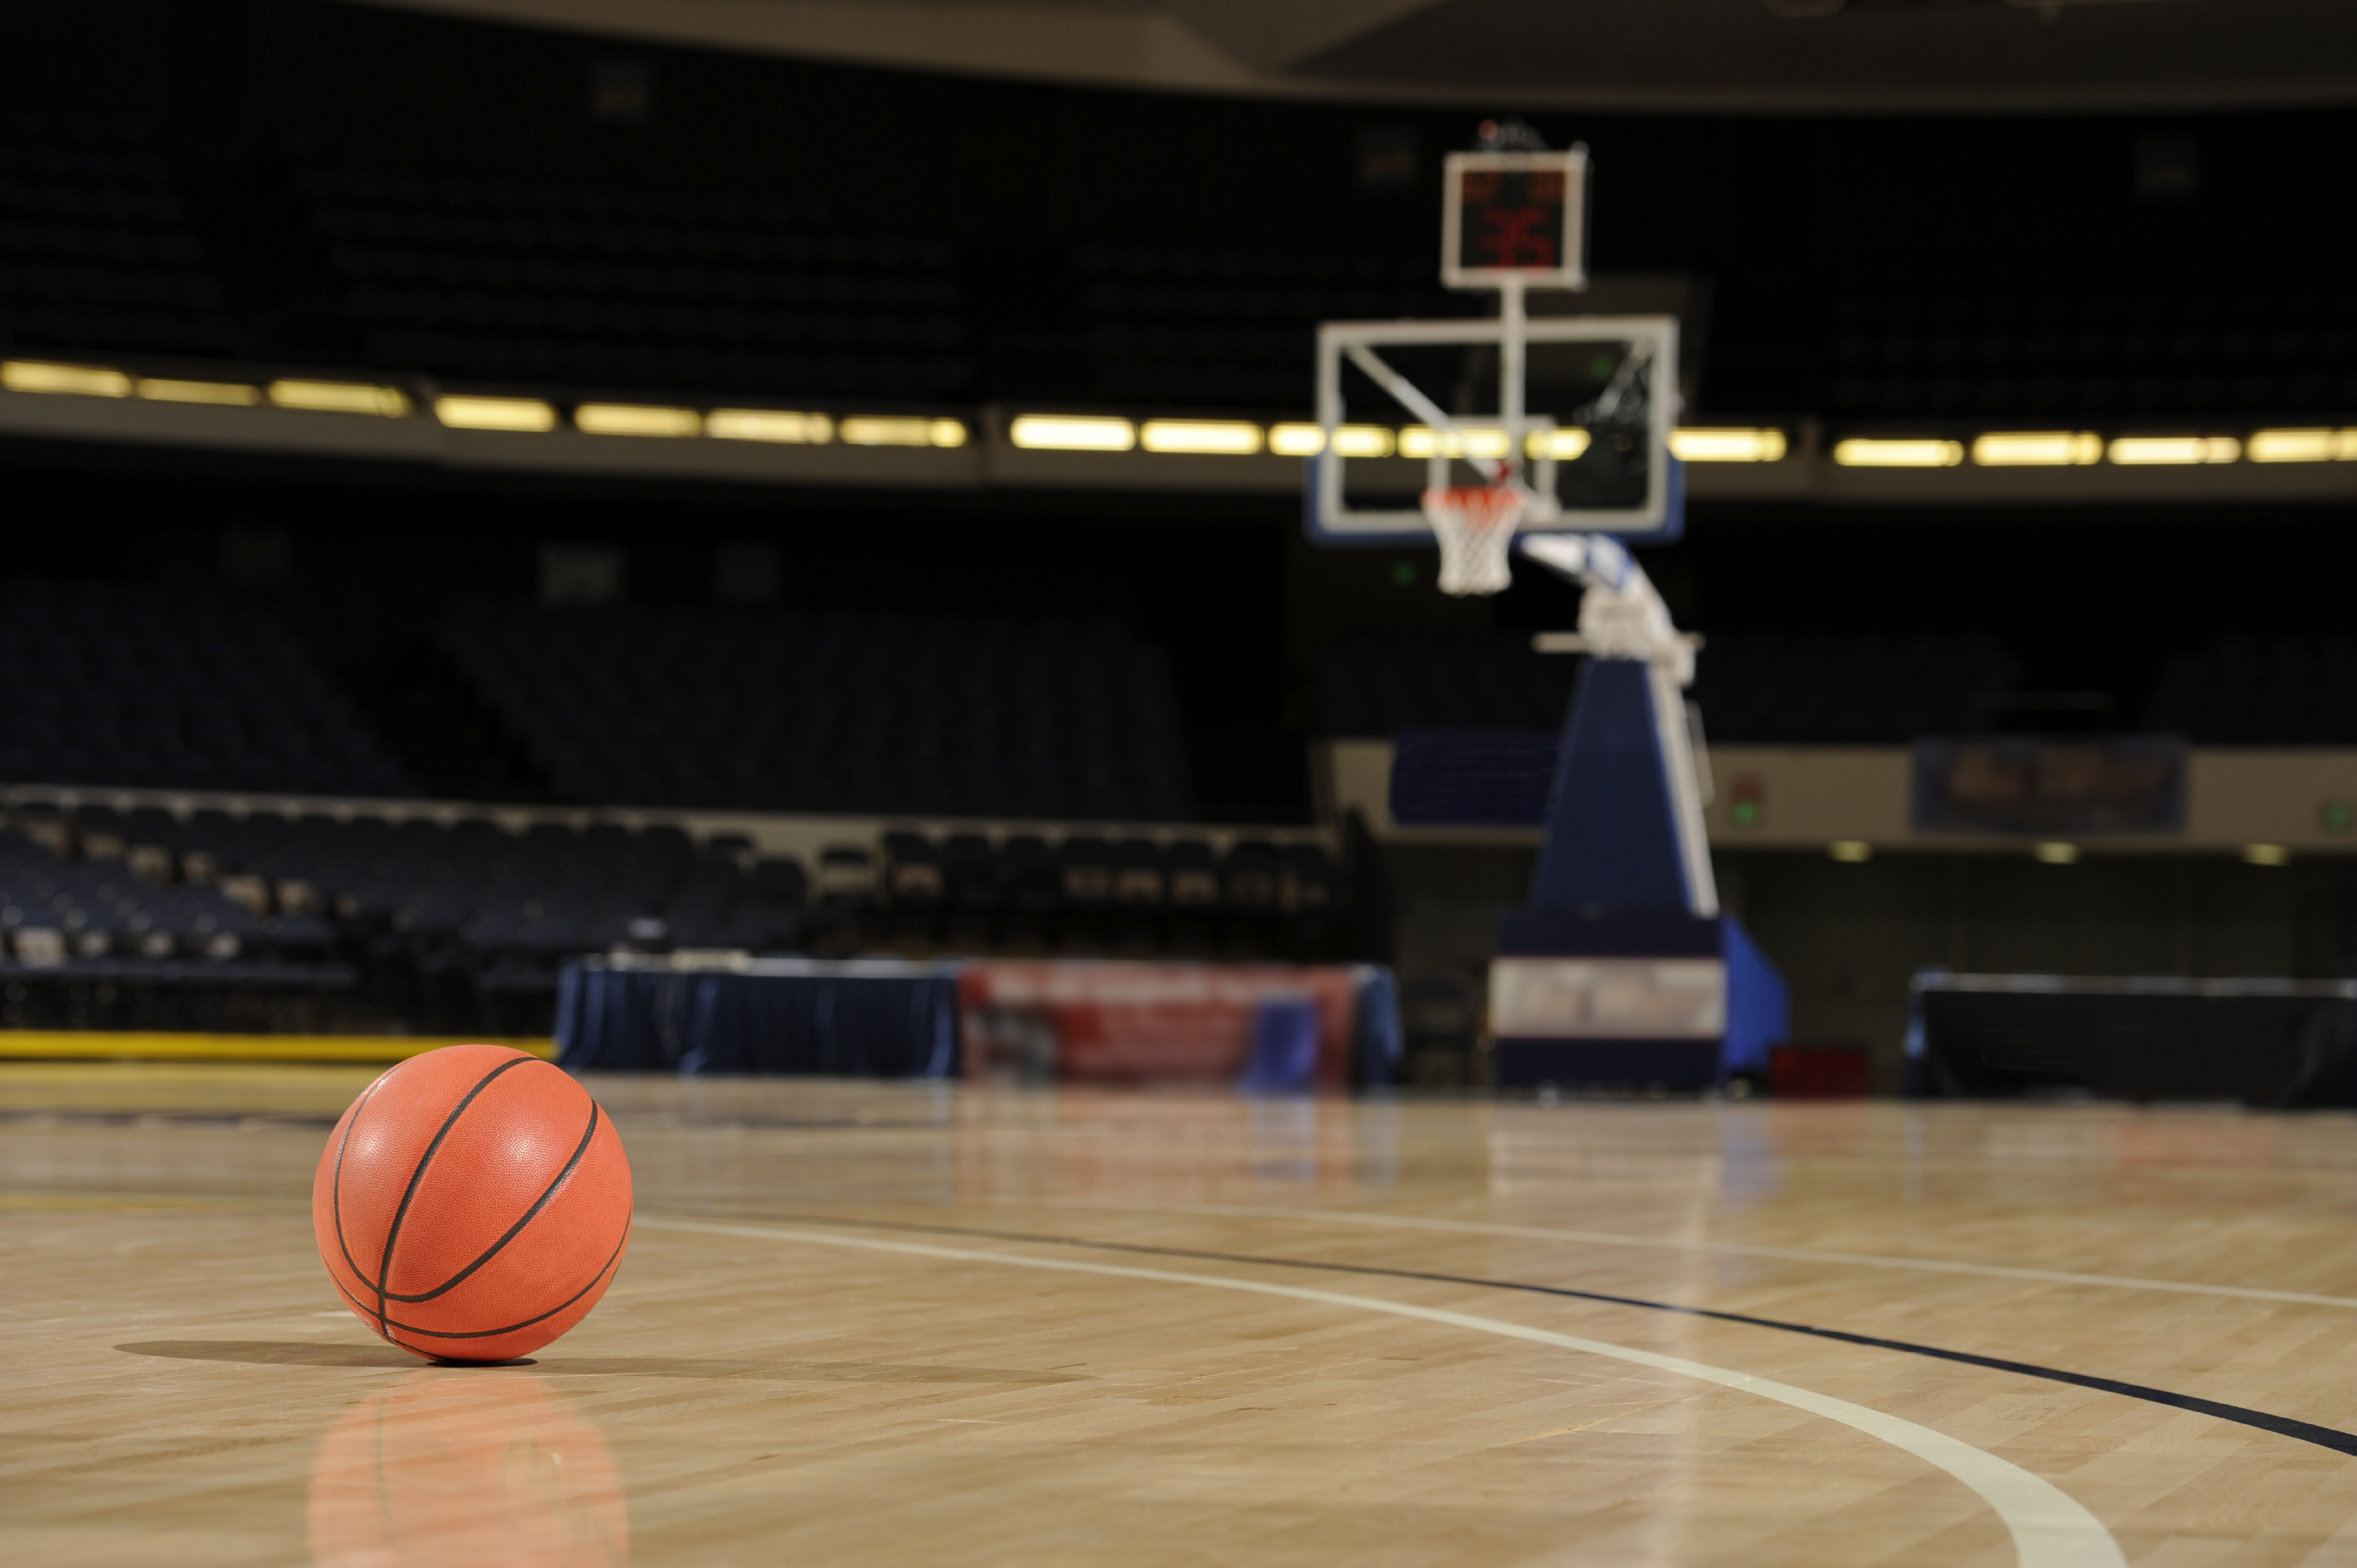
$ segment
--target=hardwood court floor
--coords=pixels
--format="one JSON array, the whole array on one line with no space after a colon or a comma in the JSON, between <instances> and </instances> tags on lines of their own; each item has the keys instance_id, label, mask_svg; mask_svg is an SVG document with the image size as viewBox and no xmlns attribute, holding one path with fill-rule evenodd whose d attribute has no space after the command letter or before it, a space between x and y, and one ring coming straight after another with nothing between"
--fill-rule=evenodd
<instances>
[{"instance_id":1,"label":"hardwood court floor","mask_svg":"<svg viewBox=\"0 0 2357 1568\"><path fill-rule=\"evenodd\" d=\"M2357 1119L2075 1107L1315 1102L793 1081L598 1080L638 1172L639 1227L618 1283L587 1323L524 1366L435 1369L374 1341L339 1305L311 1249L307 1187L329 1122L371 1075L360 1069L14 1065L0 1084L0 1563L43 1563L1246 1564L2357 1564Z\"/></svg>"}]
</instances>

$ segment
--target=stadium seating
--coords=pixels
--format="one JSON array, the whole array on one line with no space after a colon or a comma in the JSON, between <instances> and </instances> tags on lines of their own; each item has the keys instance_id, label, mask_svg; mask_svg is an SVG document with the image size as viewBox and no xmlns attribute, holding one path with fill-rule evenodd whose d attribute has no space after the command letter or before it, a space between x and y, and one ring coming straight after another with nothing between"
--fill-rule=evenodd
<instances>
[{"instance_id":1,"label":"stadium seating","mask_svg":"<svg viewBox=\"0 0 2357 1568\"><path fill-rule=\"evenodd\" d=\"M1706 639L1691 694L1700 706L1709 738L1724 743L1902 745L1922 736L1987 731L2000 726L1999 700L2014 681L2018 667L1994 639L1973 637L1791 636L1717 633Z\"/></svg>"},{"instance_id":2,"label":"stadium seating","mask_svg":"<svg viewBox=\"0 0 2357 1568\"><path fill-rule=\"evenodd\" d=\"M1320 320L1451 316L1467 309L1465 299L1437 287L1429 256L1233 252L1140 245L1082 247L1074 260L1094 393L1109 400L1295 409L1309 406L1316 328Z\"/></svg>"},{"instance_id":3,"label":"stadium seating","mask_svg":"<svg viewBox=\"0 0 2357 1568\"><path fill-rule=\"evenodd\" d=\"M269 289L322 302L232 321L229 296L265 282L219 272L172 169L137 123L17 113L0 127L0 340L25 346L372 365L476 383L715 399L867 399L907 404L1042 396L1208 408L1307 409L1313 327L1321 320L1457 316L1478 303L1437 287L1429 251L1242 251L1219 246L1219 227L1152 242L1087 243L1031 257L1031 286L1013 292L942 235L877 233L807 201L603 186L444 177L353 167L253 166L216 194L272 257ZM1838 418L1996 422L2225 416L2336 417L2357 403L2347 352L2357 296L2318 291L2222 295L2156 284L2145 292L1987 291L1854 295L1787 327L1727 315L1717 335L1729 385L1789 406L1797 360L1822 365L1812 411Z\"/></svg>"},{"instance_id":4,"label":"stadium seating","mask_svg":"<svg viewBox=\"0 0 2357 1568\"><path fill-rule=\"evenodd\" d=\"M697 843L677 827L536 821L520 832L486 818L439 819L116 810L86 804L70 811L27 806L0 835L0 970L17 986L34 985L51 1022L101 984L149 1000L185 989L330 989L382 1015L448 1028L545 1029L563 961L581 954L716 950L777 955L883 950L1329 957L1349 896L1340 868L1322 846L1241 840L1222 856L1208 840L958 834L939 841L907 832L886 835L880 878L868 848L845 843L823 852L816 890L798 859L759 855L743 837L720 833Z\"/></svg>"},{"instance_id":5,"label":"stadium seating","mask_svg":"<svg viewBox=\"0 0 2357 1568\"><path fill-rule=\"evenodd\" d=\"M316 169L296 179L352 340L371 363L483 381L759 396L844 395L920 401L974 396L977 368L954 249L943 242L850 234L825 225L823 213L778 202Z\"/></svg>"},{"instance_id":6,"label":"stadium seating","mask_svg":"<svg viewBox=\"0 0 2357 1568\"><path fill-rule=\"evenodd\" d=\"M223 308L223 292L170 168L137 123L18 113L0 122L0 341L64 349L140 349L168 353L226 355L240 348Z\"/></svg>"},{"instance_id":7,"label":"stadium seating","mask_svg":"<svg viewBox=\"0 0 2357 1568\"><path fill-rule=\"evenodd\" d=\"M1577 657L1536 655L1528 634L1463 630L1355 633L1319 653L1312 669L1316 710L1321 733L1340 736L1379 736L1414 729L1556 730L1563 724L1580 661Z\"/></svg>"},{"instance_id":8,"label":"stadium seating","mask_svg":"<svg viewBox=\"0 0 2357 1568\"><path fill-rule=\"evenodd\" d=\"M2222 637L2208 650L2171 660L2143 714L2143 727L2150 732L2183 735L2197 745L2357 745L2357 639L2343 637Z\"/></svg>"},{"instance_id":9,"label":"stadium seating","mask_svg":"<svg viewBox=\"0 0 2357 1568\"><path fill-rule=\"evenodd\" d=\"M1190 813L1187 769L1168 672L1159 653L1114 627L627 608L553 610L478 604L456 609L439 633L450 655L567 797L602 804L958 816L1183 822Z\"/></svg>"},{"instance_id":10,"label":"stadium seating","mask_svg":"<svg viewBox=\"0 0 2357 1568\"><path fill-rule=\"evenodd\" d=\"M326 947L330 936L326 925L306 915L265 916L220 884L167 885L140 874L124 857L122 842L98 831L93 853L84 859L66 860L53 844L17 832L0 833L0 926L16 957L34 963L111 957L233 959L257 947L303 950Z\"/></svg>"},{"instance_id":11,"label":"stadium seating","mask_svg":"<svg viewBox=\"0 0 2357 1568\"><path fill-rule=\"evenodd\" d=\"M2079 298L2057 290L2034 297L1853 299L1838 307L1824 355L1828 374L1821 406L1835 414L2011 419L2246 413L2296 418L2357 405L2357 376L2347 370L2352 299L2297 295L2224 299L2181 294Z\"/></svg>"},{"instance_id":12,"label":"stadium seating","mask_svg":"<svg viewBox=\"0 0 2357 1568\"><path fill-rule=\"evenodd\" d=\"M213 593L176 585L0 581L0 778L7 781L394 796L416 791L346 702L286 633L264 615L233 609Z\"/></svg>"},{"instance_id":13,"label":"stadium seating","mask_svg":"<svg viewBox=\"0 0 2357 1568\"><path fill-rule=\"evenodd\" d=\"M1732 743L1902 744L1919 736L1989 728L2015 668L1994 640L1974 638L1787 637L1716 633L1706 639L1693 690L1711 740ZM1319 729L1329 736L1388 736L1406 730L1556 730L1567 712L1579 660L1532 652L1528 634L1459 630L1354 635L1320 653L1314 673Z\"/></svg>"}]
</instances>

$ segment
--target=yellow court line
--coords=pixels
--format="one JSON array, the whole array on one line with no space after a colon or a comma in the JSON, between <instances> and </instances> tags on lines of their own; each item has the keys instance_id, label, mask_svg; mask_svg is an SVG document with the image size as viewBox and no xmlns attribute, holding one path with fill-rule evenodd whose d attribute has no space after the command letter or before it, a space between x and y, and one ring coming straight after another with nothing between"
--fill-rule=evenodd
<instances>
[{"instance_id":1,"label":"yellow court line","mask_svg":"<svg viewBox=\"0 0 2357 1568\"><path fill-rule=\"evenodd\" d=\"M456 1036L245 1035L115 1031L64 1031L0 1030L0 1059L74 1059L392 1063L458 1043L490 1043L511 1047L551 1060L555 1057L555 1043L547 1037L513 1037L482 1041Z\"/></svg>"}]
</instances>

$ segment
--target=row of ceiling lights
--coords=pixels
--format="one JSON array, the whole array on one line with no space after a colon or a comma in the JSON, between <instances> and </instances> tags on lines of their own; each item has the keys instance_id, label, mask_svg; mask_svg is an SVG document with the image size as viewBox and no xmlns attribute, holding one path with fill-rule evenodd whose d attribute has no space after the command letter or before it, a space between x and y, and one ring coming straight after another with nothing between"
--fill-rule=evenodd
<instances>
[{"instance_id":1,"label":"row of ceiling lights","mask_svg":"<svg viewBox=\"0 0 2357 1568\"><path fill-rule=\"evenodd\" d=\"M959 447L970 437L963 421L920 416L847 416L776 410L723 410L598 402L574 406L571 425L586 434L656 438L706 437L789 444ZM261 406L397 418L414 413L411 397L399 387L346 381L283 378L262 384L227 381L140 377L109 367L30 360L0 361L0 386L18 392L231 406ZM1192 419L1131 419L1104 415L1026 413L1010 421L1008 440L1018 448L1056 451L1308 456L1324 450L1327 435L1318 424ZM1347 457L1504 456L1507 437L1498 427L1438 434L1429 428L1350 424L1334 432L1335 450ZM428 407L438 423L453 428L531 433L554 431L565 421L555 404L540 398L452 393L433 397ZM1679 455L1692 460L1776 461L1785 454L1781 431L1678 432ZM1528 455L1573 461L1587 448L1588 433L1576 428L1530 433Z\"/></svg>"},{"instance_id":2,"label":"row of ceiling lights","mask_svg":"<svg viewBox=\"0 0 2357 1568\"><path fill-rule=\"evenodd\" d=\"M1838 441L1831 453L1835 465L1846 467L1948 467L1969 462L1978 467L2073 467L2108 463L2124 466L2357 461L2357 428L2266 429L2244 437L2208 435L2103 436L2087 431L1993 433L1972 440L1854 438ZM1018 448L1069 451L1206 453L1309 456L1324 451L1329 433L1317 424L1165 419L1136 421L1107 415L1023 414L1011 421L1008 440ZM1440 434L1422 425L1343 424L1331 433L1334 450L1347 457L1505 456L1509 440L1496 425ZM1784 430L1770 427L1682 427L1670 436L1672 453L1687 463L1777 463L1787 457L1791 444ZM1525 439L1528 456L1576 460L1589 446L1588 433L1577 427L1531 432Z\"/></svg>"},{"instance_id":3,"label":"row of ceiling lights","mask_svg":"<svg viewBox=\"0 0 2357 1568\"><path fill-rule=\"evenodd\" d=\"M942 416L847 415L771 410L698 410L687 407L616 403L587 403L574 406L572 427L591 435L662 438L705 437L780 444L949 448L963 446L970 437L965 422ZM345 381L280 379L260 385L236 381L136 377L111 368L24 360L0 361L0 385L11 391L225 406L257 406L390 418L407 418L416 412L409 394L399 387ZM539 398L447 393L429 400L435 420L450 428L528 433L553 432L565 421L554 404Z\"/></svg>"},{"instance_id":4,"label":"row of ceiling lights","mask_svg":"<svg viewBox=\"0 0 2357 1568\"><path fill-rule=\"evenodd\" d=\"M1835 444L1832 459L1842 467L2059 467L2357 461L2357 428L2263 429L2247 436L2200 435L2104 436L2089 431L1994 433L1973 439L1852 437ZM954 417L851 415L772 410L712 410L635 403L586 403L573 408L572 427L592 435L662 438L706 437L784 444L953 448L967 444L969 428ZM344 381L278 379L261 385L231 381L138 377L107 367L31 360L0 361L0 385L11 391L231 406L261 406L402 418L414 413L410 396L399 387ZM1074 452L1311 456L1325 451L1329 434L1318 424L1170 418L1142 420L1095 414L1022 413L1010 421L1007 439L1018 449ZM1472 426L1459 434L1415 425L1342 424L1330 433L1334 451L1344 457L1505 456L1508 442L1502 428ZM539 398L453 393L433 398L429 408L438 422L453 428L533 433L555 430L565 420L554 404ZM1789 455L1788 435L1773 427L1685 427L1672 433L1672 452L1686 463L1777 463ZM1589 434L1577 427L1530 432L1525 439L1527 456L1570 461L1587 449Z\"/></svg>"},{"instance_id":5,"label":"row of ceiling lights","mask_svg":"<svg viewBox=\"0 0 2357 1568\"><path fill-rule=\"evenodd\" d=\"M2092 432L1989 433L1973 440L1848 438L1835 444L1833 460L1845 467L1949 467L1969 461L1978 467L2079 467L2107 463L2123 466L2168 466L2357 461L2357 428L2263 429L2244 437L2219 435L2160 435L2105 437Z\"/></svg>"},{"instance_id":6,"label":"row of ceiling lights","mask_svg":"<svg viewBox=\"0 0 2357 1568\"><path fill-rule=\"evenodd\" d=\"M2271 867L2288 865L2292 857L2287 846L2262 842L2241 845L2240 858L2248 865ZM2030 845L2031 858L2047 865L2073 865L2083 857L2080 845L2067 841L2042 841ZM1826 846L1831 859L1848 864L1863 864L1874 858L1874 845L1864 840L1835 840Z\"/></svg>"},{"instance_id":7,"label":"row of ceiling lights","mask_svg":"<svg viewBox=\"0 0 2357 1568\"><path fill-rule=\"evenodd\" d=\"M1140 449L1153 453L1252 456L1265 452L1280 456L1313 456L1326 449L1327 431L1318 424L1166 418L1139 421L1107 415L1025 413L1015 416L1008 424L1008 443L1021 449L1114 453ZM1505 456L1509 444L1503 429L1492 426L1440 433L1421 424L1399 429L1373 424L1343 424L1333 432L1334 450L1347 457ZM1524 448L1530 456L1576 460L1591 443L1586 429L1569 428L1528 432Z\"/></svg>"}]
</instances>

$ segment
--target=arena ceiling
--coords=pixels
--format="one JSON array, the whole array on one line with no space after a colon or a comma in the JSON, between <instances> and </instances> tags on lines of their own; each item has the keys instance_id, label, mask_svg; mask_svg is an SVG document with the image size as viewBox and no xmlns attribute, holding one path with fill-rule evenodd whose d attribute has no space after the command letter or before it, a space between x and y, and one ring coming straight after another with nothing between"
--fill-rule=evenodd
<instances>
[{"instance_id":1,"label":"arena ceiling","mask_svg":"<svg viewBox=\"0 0 2357 1568\"><path fill-rule=\"evenodd\" d=\"M1553 107L1704 112L2037 112L2328 104L2357 101L2357 0L362 0L372 3L620 38L884 66L1115 86L1486 108Z\"/></svg>"}]
</instances>

